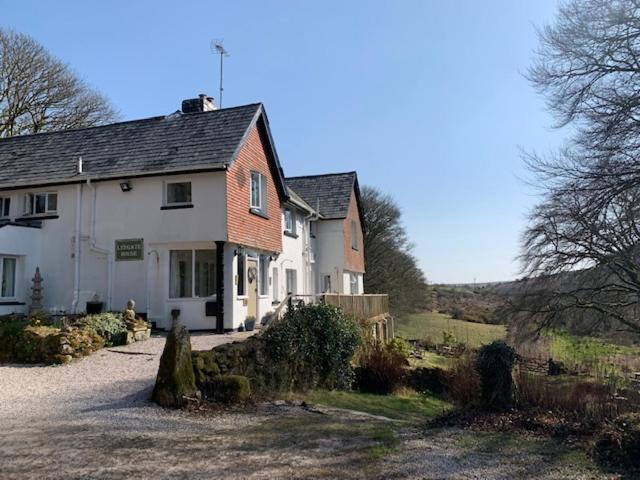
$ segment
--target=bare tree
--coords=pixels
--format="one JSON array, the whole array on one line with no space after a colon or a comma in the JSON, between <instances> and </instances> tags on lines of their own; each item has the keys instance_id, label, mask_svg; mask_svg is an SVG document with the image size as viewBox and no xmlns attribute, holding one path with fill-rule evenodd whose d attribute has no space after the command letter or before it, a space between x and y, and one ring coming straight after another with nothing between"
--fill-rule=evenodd
<instances>
[{"instance_id":1,"label":"bare tree","mask_svg":"<svg viewBox=\"0 0 640 480\"><path fill-rule=\"evenodd\" d=\"M18 135L99 125L113 121L117 118L117 114L106 98L90 88L71 71L69 67L54 57L43 47L29 36L9 30L0 29L0 138Z\"/></svg>"},{"instance_id":2,"label":"bare tree","mask_svg":"<svg viewBox=\"0 0 640 480\"><path fill-rule=\"evenodd\" d=\"M527 155L526 160L542 190L542 200L531 212L528 226L523 237L522 252L523 270L526 275L536 277L532 290L523 290L518 306L535 314L547 324L563 316L587 312L594 325L614 319L618 327L640 334L640 321L637 310L640 297L640 224L640 0L572 0L561 5L556 23L540 31L540 46L536 61L529 72L529 78L540 93L546 96L550 110L557 117L559 127L569 125L575 130L564 147L553 156Z\"/></svg>"},{"instance_id":3,"label":"bare tree","mask_svg":"<svg viewBox=\"0 0 640 480\"><path fill-rule=\"evenodd\" d=\"M370 293L388 293L392 312L399 316L424 308L427 301L425 277L411 252L412 248L401 222L401 211L391 197L374 188L364 186L361 197L366 227L364 238L365 266L365 290Z\"/></svg>"}]
</instances>

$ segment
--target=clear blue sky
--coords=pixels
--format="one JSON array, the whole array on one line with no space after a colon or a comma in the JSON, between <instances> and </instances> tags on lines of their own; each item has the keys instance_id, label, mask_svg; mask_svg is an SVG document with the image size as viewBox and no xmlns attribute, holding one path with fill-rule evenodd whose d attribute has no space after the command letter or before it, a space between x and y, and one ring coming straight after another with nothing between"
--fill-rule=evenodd
<instances>
[{"instance_id":1,"label":"clear blue sky","mask_svg":"<svg viewBox=\"0 0 640 480\"><path fill-rule=\"evenodd\" d=\"M224 107L262 101L266 106L279 155L288 176L357 169L361 184L376 186L394 197L404 211L404 221L426 276L436 282L493 281L516 277L518 242L534 192L524 185L519 147L547 151L559 145L563 132L554 131L543 101L523 77L537 43L535 28L552 20L557 6L556 0L441 1L133 1L64 1L0 0L0 25L29 34L74 68L87 82L109 96L125 120L165 114L178 110L181 100L204 91L217 98L218 60L210 53L210 40L221 37L231 54L226 63Z\"/></svg>"}]
</instances>

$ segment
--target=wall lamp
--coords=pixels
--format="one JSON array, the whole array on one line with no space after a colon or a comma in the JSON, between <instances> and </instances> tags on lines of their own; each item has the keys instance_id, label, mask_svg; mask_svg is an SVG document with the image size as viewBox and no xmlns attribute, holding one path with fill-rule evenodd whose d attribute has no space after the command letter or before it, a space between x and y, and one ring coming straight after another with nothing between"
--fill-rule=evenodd
<instances>
[{"instance_id":1,"label":"wall lamp","mask_svg":"<svg viewBox=\"0 0 640 480\"><path fill-rule=\"evenodd\" d=\"M237 246L239 247L234 250L234 256L243 255L245 251L243 247L241 246Z\"/></svg>"},{"instance_id":2,"label":"wall lamp","mask_svg":"<svg viewBox=\"0 0 640 480\"><path fill-rule=\"evenodd\" d=\"M120 183L120 187L123 193L124 192L128 192L132 190L132 186L130 182L130 181L127 180Z\"/></svg>"}]
</instances>

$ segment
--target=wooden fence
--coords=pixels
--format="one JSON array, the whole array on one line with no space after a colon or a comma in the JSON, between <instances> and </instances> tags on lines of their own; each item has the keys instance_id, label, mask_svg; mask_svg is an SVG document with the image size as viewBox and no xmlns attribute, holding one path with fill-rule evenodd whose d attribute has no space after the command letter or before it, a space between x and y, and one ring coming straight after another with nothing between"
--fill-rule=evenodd
<instances>
[{"instance_id":1,"label":"wooden fence","mask_svg":"<svg viewBox=\"0 0 640 480\"><path fill-rule=\"evenodd\" d=\"M369 320L389 314L389 306L388 295L384 294L364 294L358 295L336 294L321 294L320 299L325 303L339 307L346 313L360 320Z\"/></svg>"}]
</instances>

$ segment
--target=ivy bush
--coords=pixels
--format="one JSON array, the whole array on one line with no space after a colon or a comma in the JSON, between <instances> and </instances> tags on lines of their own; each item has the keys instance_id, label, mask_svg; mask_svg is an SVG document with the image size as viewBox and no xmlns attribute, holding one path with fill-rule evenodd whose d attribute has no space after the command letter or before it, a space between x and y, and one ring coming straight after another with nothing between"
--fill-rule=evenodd
<instances>
[{"instance_id":1,"label":"ivy bush","mask_svg":"<svg viewBox=\"0 0 640 480\"><path fill-rule=\"evenodd\" d=\"M360 327L339 309L328 304L306 305L295 305L286 312L283 318L274 324L262 335L265 345L265 353L270 362L286 364L289 371L289 390L306 390L314 388L336 389L349 388L353 381L353 369L351 363L353 357L362 342L362 333Z\"/></svg>"},{"instance_id":2,"label":"ivy bush","mask_svg":"<svg viewBox=\"0 0 640 480\"><path fill-rule=\"evenodd\" d=\"M487 345L484 345L479 351L475 361L475 367L479 374L480 378L481 402L483 407L492 411L499 411L506 410L512 407L513 401L513 383L512 372L517 356L513 348L502 341L495 341Z\"/></svg>"},{"instance_id":3,"label":"ivy bush","mask_svg":"<svg viewBox=\"0 0 640 480\"><path fill-rule=\"evenodd\" d=\"M126 343L127 330L126 325L121 314L108 312L91 315L81 318L78 322L79 326L95 333L104 339L106 346L110 346L121 345Z\"/></svg>"}]
</instances>

